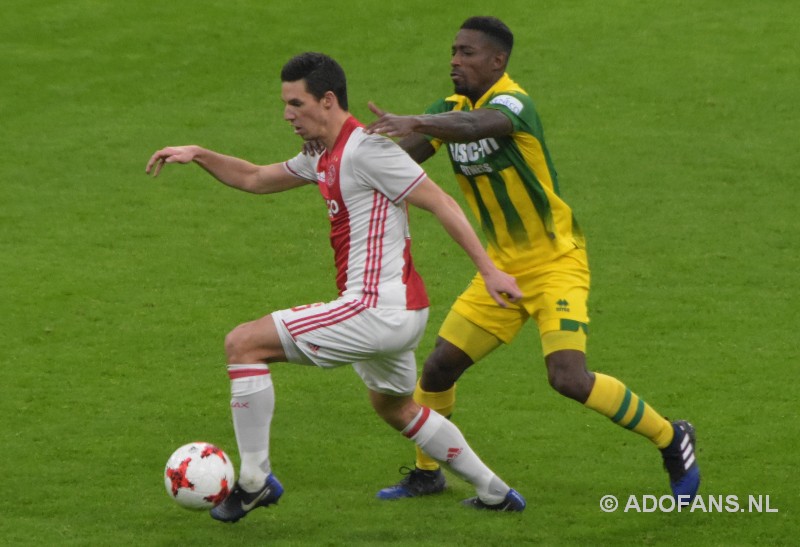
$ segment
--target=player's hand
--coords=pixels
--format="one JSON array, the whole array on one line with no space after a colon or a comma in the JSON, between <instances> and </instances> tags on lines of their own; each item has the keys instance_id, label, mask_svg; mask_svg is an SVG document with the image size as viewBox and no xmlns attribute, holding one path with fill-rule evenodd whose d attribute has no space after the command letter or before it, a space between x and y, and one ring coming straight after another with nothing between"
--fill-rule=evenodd
<instances>
[{"instance_id":1,"label":"player's hand","mask_svg":"<svg viewBox=\"0 0 800 547\"><path fill-rule=\"evenodd\" d=\"M522 292L519 288L514 277L496 268L495 270L487 274L482 274L487 290L492 298L503 308L508 307L507 300L513 303L519 302L523 296Z\"/></svg>"},{"instance_id":2,"label":"player's hand","mask_svg":"<svg viewBox=\"0 0 800 547\"><path fill-rule=\"evenodd\" d=\"M310 141L305 141L302 149L304 154L312 157L318 154L322 154L325 150L324 144L320 141L315 139Z\"/></svg>"},{"instance_id":3,"label":"player's hand","mask_svg":"<svg viewBox=\"0 0 800 547\"><path fill-rule=\"evenodd\" d=\"M370 101L368 104L369 109L379 118L368 125L365 130L368 134L376 133L385 135L391 137L404 137L414 132L414 116L400 116L385 112Z\"/></svg>"},{"instance_id":4,"label":"player's hand","mask_svg":"<svg viewBox=\"0 0 800 547\"><path fill-rule=\"evenodd\" d=\"M152 173L153 177L157 176L165 163L178 163L185 164L191 162L196 156L199 148L195 146L178 146L176 147L169 147L159 150L152 155L146 166L145 172L148 174Z\"/></svg>"}]
</instances>

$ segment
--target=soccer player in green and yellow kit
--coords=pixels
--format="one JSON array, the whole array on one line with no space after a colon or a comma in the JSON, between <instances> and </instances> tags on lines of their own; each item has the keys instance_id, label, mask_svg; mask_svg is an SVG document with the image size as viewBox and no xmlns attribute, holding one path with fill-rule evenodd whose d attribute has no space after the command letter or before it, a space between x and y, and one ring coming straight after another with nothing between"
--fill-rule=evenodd
<instances>
[{"instance_id":1,"label":"soccer player in green and yellow kit","mask_svg":"<svg viewBox=\"0 0 800 547\"><path fill-rule=\"evenodd\" d=\"M457 299L441 327L434 349L427 359L415 393L416 401L449 417L455 405L455 383L464 371L502 344L511 342L529 318L537 322L550 384L556 391L610 418L614 423L647 437L661 451L673 494L679 503L689 503L699 489L700 475L695 456L695 430L687 421L668 421L615 377L590 371L586 364L586 342L589 322L587 307L590 279L584 236L568 204L560 196L557 175L545 142L542 126L530 96L505 73L513 45L513 34L504 23L494 17L471 17L462 24L452 47L451 76L456 93L433 104L423 116L390 115L371 103L370 107L378 117L367 130L401 138L400 145L420 164L443 146L447 151L460 186L488 241L490 257L500 269L514 276L525 297L503 308L489 297L479 274ZM445 488L445 478L436 462L418 449L416 464L399 483L378 492L380 499L395 499L437 493ZM504 510L501 505L483 508Z\"/></svg>"}]
</instances>

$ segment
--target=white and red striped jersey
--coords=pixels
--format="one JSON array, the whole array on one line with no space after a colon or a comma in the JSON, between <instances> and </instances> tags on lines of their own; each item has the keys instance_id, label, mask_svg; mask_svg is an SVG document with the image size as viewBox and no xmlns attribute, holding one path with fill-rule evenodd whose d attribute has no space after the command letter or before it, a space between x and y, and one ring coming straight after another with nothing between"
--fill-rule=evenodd
<instances>
[{"instance_id":1,"label":"white and red striped jersey","mask_svg":"<svg viewBox=\"0 0 800 547\"><path fill-rule=\"evenodd\" d=\"M407 205L403 200L427 175L396 143L384 137L365 133L361 123L351 116L343 126L332 149L315 156L300 154L284 163L285 168L293 175L316 183L327 205L331 225L330 242L333 249L337 274L336 280L340 297L352 297L368 307L415 309L427 308L429 303L423 281L415 269L412 261Z\"/></svg>"}]
</instances>

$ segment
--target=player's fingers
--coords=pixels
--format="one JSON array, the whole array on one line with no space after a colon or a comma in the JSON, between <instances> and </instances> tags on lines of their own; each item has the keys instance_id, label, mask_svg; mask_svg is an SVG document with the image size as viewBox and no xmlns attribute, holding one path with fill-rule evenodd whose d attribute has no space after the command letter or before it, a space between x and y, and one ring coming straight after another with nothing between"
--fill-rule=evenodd
<instances>
[{"instance_id":1,"label":"player's fingers","mask_svg":"<svg viewBox=\"0 0 800 547\"><path fill-rule=\"evenodd\" d=\"M157 177L161 170L164 164L164 158L162 157L163 158L159 158L155 165L155 170L153 174L153 177Z\"/></svg>"},{"instance_id":2,"label":"player's fingers","mask_svg":"<svg viewBox=\"0 0 800 547\"><path fill-rule=\"evenodd\" d=\"M157 176L160 169L160 163L161 159L158 155L154 155L147 164L145 172L148 174L152 174L153 176ZM155 170L152 169L155 167Z\"/></svg>"},{"instance_id":3,"label":"player's fingers","mask_svg":"<svg viewBox=\"0 0 800 547\"><path fill-rule=\"evenodd\" d=\"M516 281L512 279L512 285L505 293L510 301L515 303L521 300L524 295L517 285Z\"/></svg>"},{"instance_id":4,"label":"player's fingers","mask_svg":"<svg viewBox=\"0 0 800 547\"><path fill-rule=\"evenodd\" d=\"M159 155L158 151L151 156L146 165L145 172L149 174L154 165L158 159Z\"/></svg>"},{"instance_id":5,"label":"player's fingers","mask_svg":"<svg viewBox=\"0 0 800 547\"><path fill-rule=\"evenodd\" d=\"M381 109L371 101L368 102L368 107L376 116L381 117L385 114L385 111Z\"/></svg>"},{"instance_id":6,"label":"player's fingers","mask_svg":"<svg viewBox=\"0 0 800 547\"><path fill-rule=\"evenodd\" d=\"M380 121L376 121L366 126L365 131L366 133L371 134L377 133L378 134L384 134L386 130L385 126Z\"/></svg>"},{"instance_id":7,"label":"player's fingers","mask_svg":"<svg viewBox=\"0 0 800 547\"><path fill-rule=\"evenodd\" d=\"M508 306L507 302L506 302L501 293L493 290L490 293L491 297L497 302L497 304L503 308L507 308Z\"/></svg>"}]
</instances>

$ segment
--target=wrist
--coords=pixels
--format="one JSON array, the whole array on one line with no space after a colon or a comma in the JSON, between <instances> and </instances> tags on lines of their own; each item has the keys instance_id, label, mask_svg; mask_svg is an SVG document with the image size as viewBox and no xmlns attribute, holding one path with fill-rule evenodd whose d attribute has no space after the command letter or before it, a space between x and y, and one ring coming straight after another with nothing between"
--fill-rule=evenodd
<instances>
[{"instance_id":1,"label":"wrist","mask_svg":"<svg viewBox=\"0 0 800 547\"><path fill-rule=\"evenodd\" d=\"M191 153L192 161L199 163L202 163L205 156L206 150L198 145L190 145L187 147Z\"/></svg>"},{"instance_id":2,"label":"wrist","mask_svg":"<svg viewBox=\"0 0 800 547\"><path fill-rule=\"evenodd\" d=\"M491 276L498 271L496 266L490 261L487 263L482 263L478 265L478 271L484 279Z\"/></svg>"},{"instance_id":3,"label":"wrist","mask_svg":"<svg viewBox=\"0 0 800 547\"><path fill-rule=\"evenodd\" d=\"M426 130L429 130L430 128L426 122L431 118L431 115L419 115L411 116L412 124L411 128L413 132L425 134Z\"/></svg>"}]
</instances>

